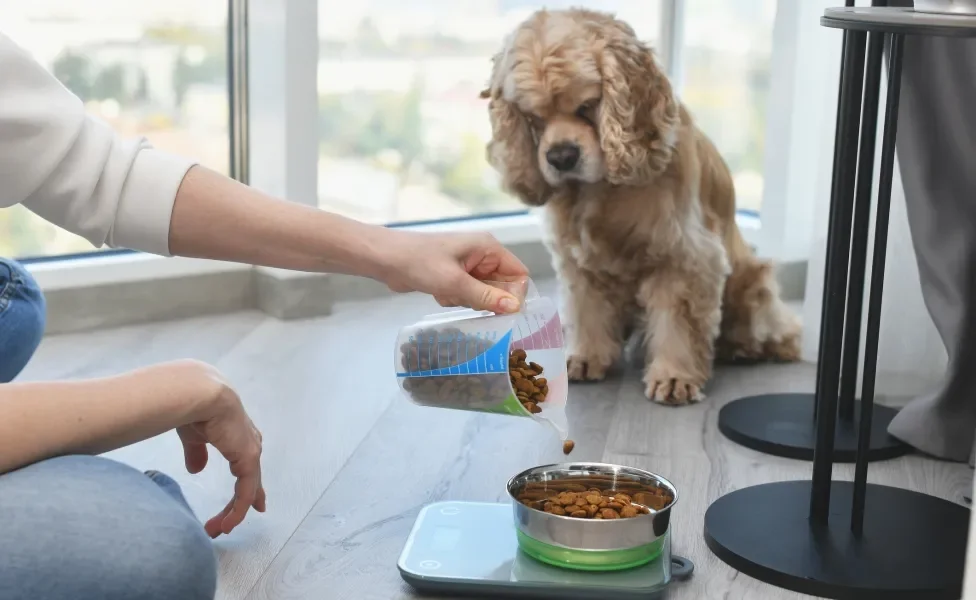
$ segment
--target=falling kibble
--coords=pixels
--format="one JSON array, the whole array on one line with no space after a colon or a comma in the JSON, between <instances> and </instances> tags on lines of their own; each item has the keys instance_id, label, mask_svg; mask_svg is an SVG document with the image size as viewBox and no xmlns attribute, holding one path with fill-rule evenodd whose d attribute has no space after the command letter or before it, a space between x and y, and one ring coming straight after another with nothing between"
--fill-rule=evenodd
<instances>
[{"instance_id":1,"label":"falling kibble","mask_svg":"<svg viewBox=\"0 0 976 600\"><path fill-rule=\"evenodd\" d=\"M575 446L575 442L572 440L566 440L563 444L563 451L565 455L569 455L573 450Z\"/></svg>"}]
</instances>

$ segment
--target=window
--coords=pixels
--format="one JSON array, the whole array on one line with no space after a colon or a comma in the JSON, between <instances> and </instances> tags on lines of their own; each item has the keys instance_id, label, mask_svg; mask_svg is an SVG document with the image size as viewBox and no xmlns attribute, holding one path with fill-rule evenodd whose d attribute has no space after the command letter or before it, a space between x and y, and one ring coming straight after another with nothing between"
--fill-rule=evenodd
<instances>
[{"instance_id":1,"label":"window","mask_svg":"<svg viewBox=\"0 0 976 600\"><path fill-rule=\"evenodd\" d=\"M490 74L491 56L498 51L504 36L533 11L544 6L555 9L578 6L614 12L629 22L643 39L655 43L660 29L661 12L660 1L608 0L571 1L567 0L426 0L417 3L394 0L361 0L357 2L319 0L320 57L318 71L320 153L318 167L319 207L375 223L417 222L523 210L523 206L500 190L496 173L485 161L485 145L491 135L486 102L478 97Z\"/></svg>"},{"instance_id":2,"label":"window","mask_svg":"<svg viewBox=\"0 0 976 600\"><path fill-rule=\"evenodd\" d=\"M727 162L733 174L739 211L756 214L760 213L763 190L763 162L767 100L770 87L770 63L773 26L778 0L685 0L683 34L680 39L682 98L691 111L699 126L713 141Z\"/></svg>"},{"instance_id":3,"label":"window","mask_svg":"<svg viewBox=\"0 0 976 600\"><path fill-rule=\"evenodd\" d=\"M490 74L491 60L506 34L536 9L580 6L616 13L636 30L676 72L672 73L682 98L729 163L735 178L739 208L759 214L763 191L763 160L773 23L778 0L426 0L411 3L392 0L294 0L318 8L318 73L309 65L300 81L317 80L317 112L311 88L293 93L303 99L301 126L317 114L318 168L312 168L314 138L295 151L308 158L308 190L285 196L317 199L319 207L370 222L392 224L424 222L522 211L525 207L499 189L498 175L485 161L485 146L490 134L486 102L478 97ZM0 3L2 30L28 49L68 87L85 99L89 110L126 135L146 135L157 147L194 157L222 173L229 170L227 55L227 2L187 0L148 3L125 0L34 0ZM0 211L0 255L23 257L52 256L93 250L88 244L18 207ZM284 104L276 104L266 125L282 130ZM288 45L288 52L313 46L315 22L309 19L307 44ZM297 163L283 148L278 149L290 167ZM251 32L264 31L251 20Z\"/></svg>"},{"instance_id":4,"label":"window","mask_svg":"<svg viewBox=\"0 0 976 600\"><path fill-rule=\"evenodd\" d=\"M227 4L219 1L167 0L161 3L124 0L32 0L0 3L0 23L4 32L25 48L86 103L89 112L105 120L124 135L148 137L156 147L195 158L212 169L227 173L229 165L228 108L226 45ZM0 256L35 257L92 251L87 241L56 228L19 206L0 211Z\"/></svg>"}]
</instances>

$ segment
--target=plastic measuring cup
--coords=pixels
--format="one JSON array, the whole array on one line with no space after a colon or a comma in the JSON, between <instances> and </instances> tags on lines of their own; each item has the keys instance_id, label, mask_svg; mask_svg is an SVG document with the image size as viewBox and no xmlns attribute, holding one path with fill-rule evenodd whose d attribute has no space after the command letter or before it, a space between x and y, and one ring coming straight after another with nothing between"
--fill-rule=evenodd
<instances>
[{"instance_id":1,"label":"plastic measuring cup","mask_svg":"<svg viewBox=\"0 0 976 600\"><path fill-rule=\"evenodd\" d=\"M422 406L502 414L531 418L553 425L564 442L569 437L565 410L568 388L561 322L554 301L545 297L540 297L533 283L526 279L517 282L491 283L524 298L520 312L509 315L463 309L431 315L399 331L394 354L394 364L399 385L411 401ZM513 385L510 364L512 354L524 350L526 361L542 367L541 377L546 379L547 392L544 401L538 403L539 412L534 414L524 408Z\"/></svg>"}]
</instances>

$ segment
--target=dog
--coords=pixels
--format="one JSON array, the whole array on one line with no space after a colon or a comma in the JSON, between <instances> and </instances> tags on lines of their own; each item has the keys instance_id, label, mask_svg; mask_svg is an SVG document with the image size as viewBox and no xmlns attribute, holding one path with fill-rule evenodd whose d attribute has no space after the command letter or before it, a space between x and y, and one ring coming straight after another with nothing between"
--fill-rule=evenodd
<instances>
[{"instance_id":1,"label":"dog","mask_svg":"<svg viewBox=\"0 0 976 600\"><path fill-rule=\"evenodd\" d=\"M731 173L713 143L696 126L689 111L678 101L650 48L639 40L630 26L611 15L583 9L536 12L515 29L492 60L490 82L482 97L487 98L492 134L486 150L489 163L499 172L503 188L529 206L544 208L546 239L560 282L567 341L567 367L570 381L600 381L620 356L630 331L641 331L646 361L644 380L647 397L659 403L679 405L700 401L715 361L795 361L800 357L800 320L782 302L772 263L758 259L744 240L735 221L735 195Z\"/></svg>"}]
</instances>

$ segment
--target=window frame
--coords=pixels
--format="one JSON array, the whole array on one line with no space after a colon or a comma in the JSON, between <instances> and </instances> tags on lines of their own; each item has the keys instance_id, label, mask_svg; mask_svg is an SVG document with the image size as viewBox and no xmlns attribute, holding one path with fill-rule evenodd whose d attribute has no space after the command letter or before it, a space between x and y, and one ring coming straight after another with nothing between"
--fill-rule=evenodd
<instances>
[{"instance_id":1,"label":"window frame","mask_svg":"<svg viewBox=\"0 0 976 600\"><path fill-rule=\"evenodd\" d=\"M313 206L318 203L318 128L306 126L318 120L318 0L228 0L229 98L231 105L230 138L233 176L268 193ZM778 0L773 35L769 113L765 135L766 148L786 148L785 152L766 152L764 159L764 190L761 216L740 211L736 218L746 240L765 258L806 258L801 249L809 246L809 225L794 213L805 213L791 190L790 157L800 145L793 116L804 99L793 95L796 77L798 16L810 13L794 0ZM169 259L123 250L45 257L25 261L43 284L55 288L171 276L230 271L250 267L192 259ZM479 215L421 223L393 224L389 226L429 231L488 231L507 244L541 241L542 229L537 210L512 213ZM662 0L659 57L680 96L683 83L681 64L686 0Z\"/></svg>"}]
</instances>

